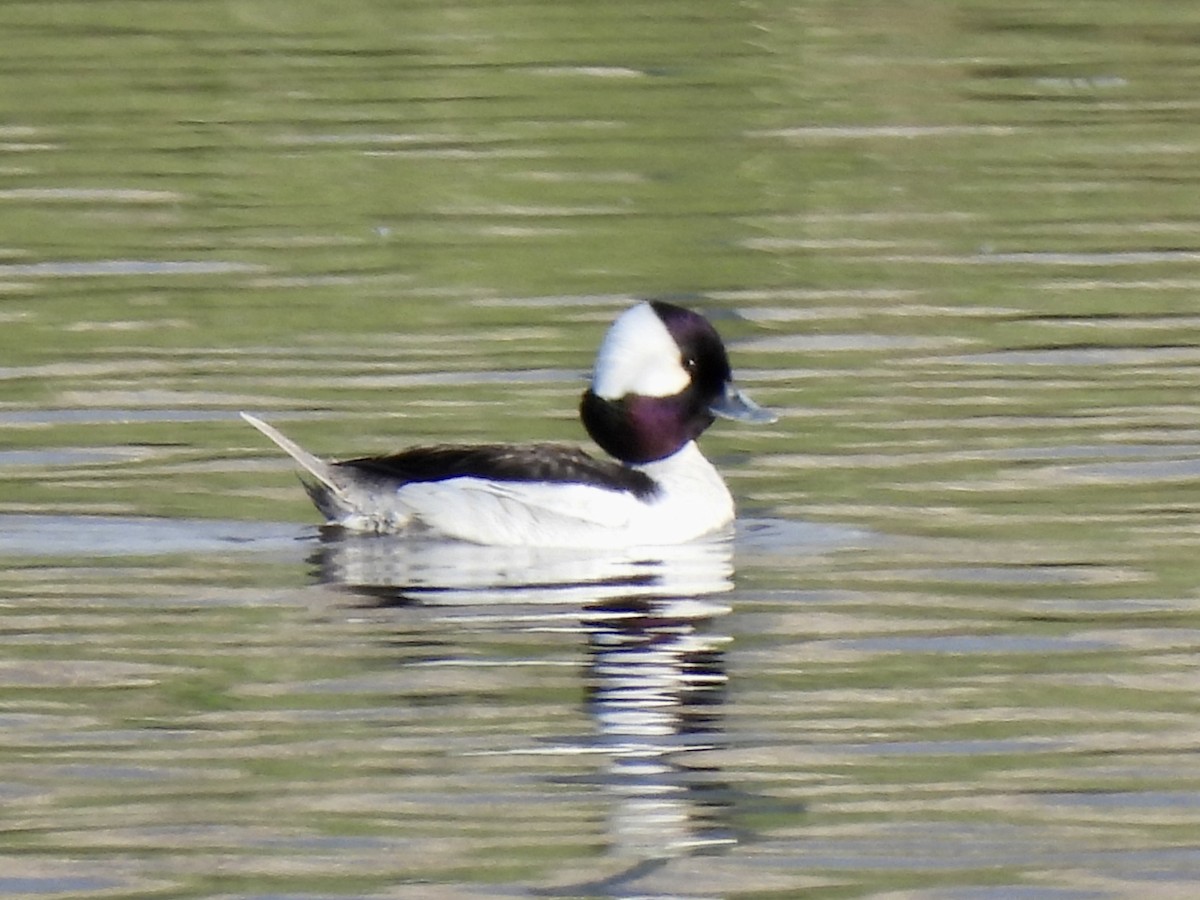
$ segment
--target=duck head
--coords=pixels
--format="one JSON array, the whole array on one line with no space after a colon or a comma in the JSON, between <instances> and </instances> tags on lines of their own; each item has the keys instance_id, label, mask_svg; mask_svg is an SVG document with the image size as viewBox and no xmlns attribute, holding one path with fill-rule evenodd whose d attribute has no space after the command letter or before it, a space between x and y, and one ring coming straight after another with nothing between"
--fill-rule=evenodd
<instances>
[{"instance_id":1,"label":"duck head","mask_svg":"<svg viewBox=\"0 0 1200 900\"><path fill-rule=\"evenodd\" d=\"M726 350L716 330L702 315L666 302L653 301L636 304L616 319L604 338L598 352L590 388L583 395L579 414L591 438L611 456L630 464L643 464L669 457L706 430L718 416L755 423L771 423L778 418L749 399L734 384Z\"/></svg>"}]
</instances>

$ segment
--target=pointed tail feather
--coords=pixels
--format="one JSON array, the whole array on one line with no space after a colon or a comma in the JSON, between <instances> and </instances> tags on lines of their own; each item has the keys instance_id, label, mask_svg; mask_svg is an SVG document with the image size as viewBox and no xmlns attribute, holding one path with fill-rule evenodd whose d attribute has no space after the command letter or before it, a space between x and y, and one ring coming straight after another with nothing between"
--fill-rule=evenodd
<instances>
[{"instance_id":1,"label":"pointed tail feather","mask_svg":"<svg viewBox=\"0 0 1200 900\"><path fill-rule=\"evenodd\" d=\"M285 452L305 471L318 481L315 485L302 479L305 487L316 505L331 520L337 518L339 513L352 506L346 495L344 486L337 477L333 465L309 452L284 435L271 425L245 412L241 412L240 416Z\"/></svg>"},{"instance_id":2,"label":"pointed tail feather","mask_svg":"<svg viewBox=\"0 0 1200 900\"><path fill-rule=\"evenodd\" d=\"M267 423L245 412L241 412L240 416L293 458L299 466L330 488L336 488L337 484L333 478L331 465L310 453Z\"/></svg>"}]
</instances>

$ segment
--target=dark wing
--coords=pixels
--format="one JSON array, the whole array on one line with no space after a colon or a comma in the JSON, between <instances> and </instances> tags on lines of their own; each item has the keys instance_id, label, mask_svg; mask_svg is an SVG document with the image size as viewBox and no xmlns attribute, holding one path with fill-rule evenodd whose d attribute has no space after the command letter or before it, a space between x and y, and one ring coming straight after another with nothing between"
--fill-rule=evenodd
<instances>
[{"instance_id":1,"label":"dark wing","mask_svg":"<svg viewBox=\"0 0 1200 900\"><path fill-rule=\"evenodd\" d=\"M631 493L644 500L657 492L657 483L645 473L611 461L598 459L573 446L556 444L511 445L500 444L465 445L441 445L413 448L392 454L339 461L334 465L384 480L402 483L438 481L458 477L475 477L499 481L586 484L611 490Z\"/></svg>"}]
</instances>

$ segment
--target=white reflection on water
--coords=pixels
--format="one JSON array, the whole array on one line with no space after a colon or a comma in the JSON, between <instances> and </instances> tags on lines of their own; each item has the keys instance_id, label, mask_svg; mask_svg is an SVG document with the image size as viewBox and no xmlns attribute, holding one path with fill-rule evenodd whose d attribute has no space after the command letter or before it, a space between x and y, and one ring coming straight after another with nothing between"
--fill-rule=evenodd
<instances>
[{"instance_id":1,"label":"white reflection on water","mask_svg":"<svg viewBox=\"0 0 1200 900\"><path fill-rule=\"evenodd\" d=\"M319 579L367 597L374 606L427 607L432 615L449 614L460 626L549 631L580 637L587 652L583 683L593 733L578 739L529 734L529 743L485 753L505 756L594 755L605 761L594 777L607 799L608 849L623 859L663 859L737 843L737 831L733 825L734 793L725 774L705 751L727 747L722 715L727 684L725 655L732 639L723 623L732 606L715 598L734 588L733 554L792 557L865 541L867 534L850 528L768 520L743 520L735 531L690 544L629 549L483 547L459 542L416 540L328 531L312 559Z\"/></svg>"},{"instance_id":2,"label":"white reflection on water","mask_svg":"<svg viewBox=\"0 0 1200 900\"><path fill-rule=\"evenodd\" d=\"M692 616L676 604L618 602L599 605L594 617L584 617L589 653L587 680L589 708L597 727L597 746L607 751L608 761L602 783L612 800L609 810L609 835L616 853L646 857L675 855L688 850L736 842L728 823L729 789L718 767L695 762L694 751L724 747L727 743L721 714L727 681L724 648L732 638L716 629L716 617Z\"/></svg>"},{"instance_id":3,"label":"white reflection on water","mask_svg":"<svg viewBox=\"0 0 1200 900\"><path fill-rule=\"evenodd\" d=\"M608 759L598 783L609 797L609 841L614 854L653 859L733 841L720 821L722 789L718 772L688 764L688 753L724 744L719 715L725 686L724 648L731 638L716 625L731 608L708 598L733 589L733 543L731 533L684 545L619 549L490 547L450 541L398 540L393 536L357 535L330 530L313 560L321 579L372 597L377 604L475 607L468 619L476 626L487 621L582 633L587 648L586 695L595 733L589 740L538 748L538 753L596 753ZM527 747L501 752L526 754Z\"/></svg>"},{"instance_id":4,"label":"white reflection on water","mask_svg":"<svg viewBox=\"0 0 1200 900\"><path fill-rule=\"evenodd\" d=\"M386 535L359 535L330 531L315 559L322 580L376 595L387 594L435 604L505 602L593 603L615 597L696 598L732 589L732 545L729 535L677 546L606 549L483 546L464 542L422 539L399 539Z\"/></svg>"}]
</instances>

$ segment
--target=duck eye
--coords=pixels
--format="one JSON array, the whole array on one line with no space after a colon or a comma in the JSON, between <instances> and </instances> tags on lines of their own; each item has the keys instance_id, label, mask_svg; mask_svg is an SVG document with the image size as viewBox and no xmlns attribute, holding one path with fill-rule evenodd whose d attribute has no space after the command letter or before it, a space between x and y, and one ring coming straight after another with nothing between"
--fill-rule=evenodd
<instances>
[{"instance_id":1,"label":"duck eye","mask_svg":"<svg viewBox=\"0 0 1200 900\"><path fill-rule=\"evenodd\" d=\"M695 358L691 356L684 356L681 361L683 368L689 373L695 373L697 366L697 362Z\"/></svg>"}]
</instances>

